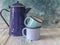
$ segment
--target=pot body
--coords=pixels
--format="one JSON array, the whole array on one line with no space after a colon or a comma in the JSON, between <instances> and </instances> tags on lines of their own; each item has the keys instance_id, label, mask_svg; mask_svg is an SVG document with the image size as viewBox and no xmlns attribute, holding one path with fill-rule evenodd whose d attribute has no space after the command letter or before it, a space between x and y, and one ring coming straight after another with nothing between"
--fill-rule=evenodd
<instances>
[{"instance_id":1,"label":"pot body","mask_svg":"<svg viewBox=\"0 0 60 45\"><path fill-rule=\"evenodd\" d=\"M23 7L11 7L10 10L10 19L9 32L10 35L18 36L22 36L22 29L26 26L24 25L25 13L25 8Z\"/></svg>"}]
</instances>

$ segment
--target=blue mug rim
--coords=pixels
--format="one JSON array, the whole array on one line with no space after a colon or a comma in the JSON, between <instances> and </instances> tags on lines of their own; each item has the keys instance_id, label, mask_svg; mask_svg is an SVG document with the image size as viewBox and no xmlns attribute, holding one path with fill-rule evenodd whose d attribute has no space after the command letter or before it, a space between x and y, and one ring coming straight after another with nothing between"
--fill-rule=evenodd
<instances>
[{"instance_id":1,"label":"blue mug rim","mask_svg":"<svg viewBox=\"0 0 60 45\"><path fill-rule=\"evenodd\" d=\"M31 16L29 16L39 23L42 23L36 20ZM33 17L35 17L39 19L41 18L39 18L35 16ZM42 20L43 19L41 19L41 20Z\"/></svg>"},{"instance_id":2,"label":"blue mug rim","mask_svg":"<svg viewBox=\"0 0 60 45\"><path fill-rule=\"evenodd\" d=\"M25 28L34 29L41 28L41 26L37 27L27 27Z\"/></svg>"}]
</instances>

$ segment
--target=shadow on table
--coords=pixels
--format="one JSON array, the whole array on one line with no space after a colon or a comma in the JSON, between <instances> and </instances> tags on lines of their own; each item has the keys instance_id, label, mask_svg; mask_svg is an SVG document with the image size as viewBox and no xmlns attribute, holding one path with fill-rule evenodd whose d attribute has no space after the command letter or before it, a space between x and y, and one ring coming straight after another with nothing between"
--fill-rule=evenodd
<instances>
[{"instance_id":1,"label":"shadow on table","mask_svg":"<svg viewBox=\"0 0 60 45\"><path fill-rule=\"evenodd\" d=\"M41 39L39 40L50 39L59 38L60 37L60 33L59 35L41 35L40 37Z\"/></svg>"}]
</instances>

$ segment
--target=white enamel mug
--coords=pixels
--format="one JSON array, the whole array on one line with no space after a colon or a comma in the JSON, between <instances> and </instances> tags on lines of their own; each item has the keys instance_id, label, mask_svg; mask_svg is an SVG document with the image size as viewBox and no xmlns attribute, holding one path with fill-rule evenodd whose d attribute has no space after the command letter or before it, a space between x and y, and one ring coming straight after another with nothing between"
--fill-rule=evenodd
<instances>
[{"instance_id":1,"label":"white enamel mug","mask_svg":"<svg viewBox=\"0 0 60 45\"><path fill-rule=\"evenodd\" d=\"M35 29L29 28L23 28L22 33L25 38L26 36L26 39L31 40L39 40L40 38L40 28L33 28ZM26 31L26 35L25 36L24 31Z\"/></svg>"}]
</instances>

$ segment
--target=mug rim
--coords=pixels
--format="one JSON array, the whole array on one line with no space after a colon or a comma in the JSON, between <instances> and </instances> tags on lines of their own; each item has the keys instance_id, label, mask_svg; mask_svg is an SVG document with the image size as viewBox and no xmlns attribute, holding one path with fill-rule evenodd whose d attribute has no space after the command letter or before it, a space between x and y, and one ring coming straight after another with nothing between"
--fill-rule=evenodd
<instances>
[{"instance_id":1,"label":"mug rim","mask_svg":"<svg viewBox=\"0 0 60 45\"><path fill-rule=\"evenodd\" d=\"M42 27L40 26L38 27L24 27L26 28L33 29L37 29Z\"/></svg>"},{"instance_id":2,"label":"mug rim","mask_svg":"<svg viewBox=\"0 0 60 45\"><path fill-rule=\"evenodd\" d=\"M31 16L29 17L31 17L36 21L40 23L42 23L36 20ZM33 17L35 17L39 19L41 18L39 18L35 16ZM41 20L42 20L43 19L41 19Z\"/></svg>"}]
</instances>

